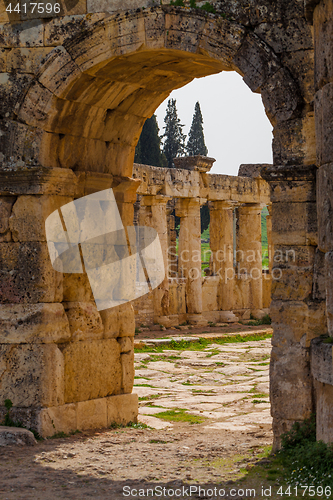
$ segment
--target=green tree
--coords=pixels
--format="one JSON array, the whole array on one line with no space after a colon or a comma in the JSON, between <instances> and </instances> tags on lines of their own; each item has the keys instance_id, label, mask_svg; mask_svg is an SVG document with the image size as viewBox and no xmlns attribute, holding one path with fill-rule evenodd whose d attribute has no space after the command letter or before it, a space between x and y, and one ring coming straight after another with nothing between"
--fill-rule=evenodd
<instances>
[{"instance_id":1,"label":"green tree","mask_svg":"<svg viewBox=\"0 0 333 500\"><path fill-rule=\"evenodd\" d=\"M199 102L196 102L195 109L190 130L187 144L186 149L188 156L193 156L200 155L207 156L208 152L207 148L205 144L204 134L203 127L203 119L201 111Z\"/></svg>"},{"instance_id":2,"label":"green tree","mask_svg":"<svg viewBox=\"0 0 333 500\"><path fill-rule=\"evenodd\" d=\"M175 98L168 101L166 113L164 120L165 124L164 129L165 131L161 138L164 139L163 152L167 160L167 164L168 168L174 168L173 159L184 154L185 150L185 143L186 135L183 134L183 129L184 125L182 125L178 117Z\"/></svg>"},{"instance_id":3,"label":"green tree","mask_svg":"<svg viewBox=\"0 0 333 500\"><path fill-rule=\"evenodd\" d=\"M134 162L159 167L164 167L167 165L167 161L164 155L161 151L161 140L159 134L159 128L157 122L156 116L154 114L152 117L147 119L144 125L136 148Z\"/></svg>"},{"instance_id":4,"label":"green tree","mask_svg":"<svg viewBox=\"0 0 333 500\"><path fill-rule=\"evenodd\" d=\"M187 154L190 156L194 156L199 155L207 156L208 150L205 144L204 134L203 127L203 119L201 111L199 102L196 102L195 107L194 113L186 147ZM201 221L201 234L209 227L210 221L210 216L209 209L207 203L201 207L200 211Z\"/></svg>"}]
</instances>

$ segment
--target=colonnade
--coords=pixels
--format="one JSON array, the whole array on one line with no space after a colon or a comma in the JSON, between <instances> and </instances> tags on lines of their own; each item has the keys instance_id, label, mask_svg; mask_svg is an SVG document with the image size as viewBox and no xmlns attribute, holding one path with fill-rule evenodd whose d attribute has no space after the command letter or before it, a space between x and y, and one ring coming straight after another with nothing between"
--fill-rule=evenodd
<instances>
[{"instance_id":1,"label":"colonnade","mask_svg":"<svg viewBox=\"0 0 333 500\"><path fill-rule=\"evenodd\" d=\"M263 274L262 265L261 216L262 208L270 204L268 187L262 178L221 176L207 173L215 160L203 157L177 158L177 169L165 169L140 165L134 165L134 176L143 181L138 189L137 224L153 226L160 236L166 273L164 281L154 292L135 303L138 324L154 322L167 326L180 324L185 321L194 325L204 325L208 322L236 321L241 318L260 317L267 313L270 301L271 268ZM210 214L210 247L211 253L209 267L202 276L200 207L207 202ZM180 222L177 252L175 243L174 216L179 217ZM268 215L268 239L271 244L271 223Z\"/></svg>"}]
</instances>

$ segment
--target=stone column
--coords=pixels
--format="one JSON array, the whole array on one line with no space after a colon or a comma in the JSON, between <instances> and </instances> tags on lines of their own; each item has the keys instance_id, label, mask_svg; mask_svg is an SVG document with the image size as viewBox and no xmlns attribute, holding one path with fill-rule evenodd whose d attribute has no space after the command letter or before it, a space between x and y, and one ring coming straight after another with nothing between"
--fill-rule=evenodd
<instances>
[{"instance_id":1,"label":"stone column","mask_svg":"<svg viewBox=\"0 0 333 500\"><path fill-rule=\"evenodd\" d=\"M237 259L238 273L247 277L250 281L250 302L251 312L255 317L262 308L262 255L261 232L261 212L262 208L261 204L246 204L238 208L238 223L237 246Z\"/></svg>"},{"instance_id":2,"label":"stone column","mask_svg":"<svg viewBox=\"0 0 333 500\"><path fill-rule=\"evenodd\" d=\"M295 421L301 421L308 417L313 410L313 389L310 368L309 347L311 338L326 331L326 327L322 319L322 287L314 294L315 288L313 272L316 260L317 224L315 188L316 166L298 166L268 167L261 175L270 183L272 207L272 241L275 250L272 271L272 300L270 311L274 332L272 340L273 345L270 368L270 387L271 411L273 418L274 448L280 447L280 435L289 430Z\"/></svg>"},{"instance_id":3,"label":"stone column","mask_svg":"<svg viewBox=\"0 0 333 500\"><path fill-rule=\"evenodd\" d=\"M209 201L210 217L210 245L211 251L210 270L213 275L218 275L220 279L218 294L218 308L222 311L232 311L233 307L233 292L235 283L234 258L234 209L237 203L230 201Z\"/></svg>"},{"instance_id":4,"label":"stone column","mask_svg":"<svg viewBox=\"0 0 333 500\"><path fill-rule=\"evenodd\" d=\"M177 200L176 209L176 214L180 219L180 226L178 252L178 267L179 277L184 277L186 280L186 304L188 321L192 324L203 325L207 323L202 316L202 287L201 264L201 234L200 211L201 202L200 198L185 198Z\"/></svg>"},{"instance_id":5,"label":"stone column","mask_svg":"<svg viewBox=\"0 0 333 500\"><path fill-rule=\"evenodd\" d=\"M172 203L172 206L167 207L167 212L168 234L168 276L171 278L177 278L177 256L176 241L175 218L173 214L174 207Z\"/></svg>"},{"instance_id":6,"label":"stone column","mask_svg":"<svg viewBox=\"0 0 333 500\"><path fill-rule=\"evenodd\" d=\"M272 209L271 205L268 205L267 208L270 214L266 216L267 242L268 246L268 273L266 270L263 274L263 309L269 309L271 302L271 293L272 277L272 273L274 253L274 248L272 242Z\"/></svg>"},{"instance_id":7,"label":"stone column","mask_svg":"<svg viewBox=\"0 0 333 500\"><path fill-rule=\"evenodd\" d=\"M168 235L167 212L167 203L170 198L166 196L157 195L155 196L142 196L141 203L144 215L145 212L145 225L151 225L158 233L162 249L165 272L165 276L163 282L153 291L154 313L154 322L158 323L163 322L163 317L168 316L169 312L169 293L168 270Z\"/></svg>"},{"instance_id":8,"label":"stone column","mask_svg":"<svg viewBox=\"0 0 333 500\"><path fill-rule=\"evenodd\" d=\"M269 270L269 274L273 273L272 272L274 253L274 249L272 239L272 205L268 205L267 208L269 213L270 214L266 216L267 239L268 247L268 252Z\"/></svg>"}]
</instances>

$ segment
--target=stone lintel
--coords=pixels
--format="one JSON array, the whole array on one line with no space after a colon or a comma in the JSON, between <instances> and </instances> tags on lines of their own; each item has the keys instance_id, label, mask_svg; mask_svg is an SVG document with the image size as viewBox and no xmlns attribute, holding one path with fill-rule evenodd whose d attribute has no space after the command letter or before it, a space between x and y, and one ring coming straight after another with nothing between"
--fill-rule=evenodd
<instances>
[{"instance_id":1,"label":"stone lintel","mask_svg":"<svg viewBox=\"0 0 333 500\"><path fill-rule=\"evenodd\" d=\"M270 164L241 164L238 171L238 176L245 177L256 178L261 177L261 170L264 168L268 168L274 166Z\"/></svg>"},{"instance_id":2,"label":"stone lintel","mask_svg":"<svg viewBox=\"0 0 333 500\"><path fill-rule=\"evenodd\" d=\"M69 169L59 168L50 168L39 166L20 166L22 167L10 168L1 167L0 172L0 195L22 195L33 194L37 195L50 194L70 196L74 196L77 183L77 179L73 171Z\"/></svg>"},{"instance_id":3,"label":"stone lintel","mask_svg":"<svg viewBox=\"0 0 333 500\"><path fill-rule=\"evenodd\" d=\"M288 166L280 165L278 166L274 165L273 166L263 167L261 171L261 175L263 179L270 183L273 182L282 182L293 181L297 182L304 181L314 182L316 178L317 169L316 165L286 165Z\"/></svg>"}]
</instances>

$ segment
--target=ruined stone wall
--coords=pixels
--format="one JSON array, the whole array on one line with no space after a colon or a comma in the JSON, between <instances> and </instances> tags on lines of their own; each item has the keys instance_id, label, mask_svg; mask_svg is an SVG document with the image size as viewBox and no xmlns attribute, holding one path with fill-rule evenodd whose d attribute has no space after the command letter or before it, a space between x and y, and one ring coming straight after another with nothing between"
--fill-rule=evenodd
<instances>
[{"instance_id":1,"label":"ruined stone wall","mask_svg":"<svg viewBox=\"0 0 333 500\"><path fill-rule=\"evenodd\" d=\"M6 13L7 0L0 0L0 152L1 170L15 172L15 187L2 191L5 198L3 211L7 214L21 192L18 187L27 179L38 197L39 171L25 169L26 165L67 171L111 174L116 180L121 215L127 225L133 222L133 185L131 179L135 147L144 122L173 89L183 86L193 79L228 70L238 71L252 91L261 93L266 112L274 128L273 152L274 166L266 170L265 178L272 186L272 243L284 253L294 250L295 260L285 264L285 278L273 287L272 311L274 327L271 396L274 431L277 437L296 420L302 420L313 408L309 355L310 338L320 334L325 327L325 311L322 287L322 254L317 251L315 171L311 166L315 164L313 29L311 15L315 2L277 0L252 2L224 0L214 2L218 15L208 14L198 9L177 8L166 5L153 6L147 1L132 0L109 2L94 0L80 0L69 5L61 1L60 14ZM4 223L6 239L2 244L2 270L6 285L1 304L3 311L7 304L13 311L18 299L25 304L61 303L57 295L44 297L43 286L50 279L50 290L55 290L47 261L37 267L43 246L36 252L34 237L26 242L15 241ZM28 293L23 291L19 277L24 275L26 258L23 251L30 244L34 248L31 281ZM194 219L199 205L182 203L176 209L190 214L183 231L197 230ZM327 79L318 84L316 91L321 92L329 81L330 62L327 62ZM323 17L329 19L330 2L324 3ZM319 111L317 122L324 115L326 129L331 119ZM320 160L320 166L330 162L327 155ZM12 375L7 386L14 387L16 382ZM167 297L166 281L160 295ZM192 303L193 315L201 303ZM326 132L318 142L326 145ZM326 53L329 43L319 49ZM244 212L240 215L244 220L250 214ZM11 397L7 390L0 397ZM30 407L37 411L39 402ZM156 206L154 218L161 208ZM34 292L34 282L40 292ZM23 252L15 255L14 248ZM320 139L320 125L317 134Z\"/></svg>"},{"instance_id":2,"label":"ruined stone wall","mask_svg":"<svg viewBox=\"0 0 333 500\"><path fill-rule=\"evenodd\" d=\"M333 41L332 37L333 29L333 1L326 1L316 2L308 6L310 16L312 13L314 4L319 4L315 7L313 15L315 38L315 101L316 130L317 146L317 205L318 213L318 248L316 252L317 263L315 268L317 296L324 300L326 296L327 327L320 332L333 336L333 325L332 321L333 309L332 280L332 253L333 247L332 232L332 189L333 155L333 127L332 116L333 74L332 59ZM333 409L332 400L333 391L332 380L332 347L318 339L312 342L311 364L312 374L314 378L315 400L315 405L317 417L317 438L329 442L333 441L332 413Z\"/></svg>"},{"instance_id":3,"label":"ruined stone wall","mask_svg":"<svg viewBox=\"0 0 333 500\"><path fill-rule=\"evenodd\" d=\"M71 170L20 167L16 169L0 169L0 267L1 271L0 290L0 354L1 358L0 415L1 421L7 411L3 405L6 398L13 402L11 413L12 418L35 430L45 437L60 432L69 432L82 429L109 426L112 422L127 423L137 419L137 395L131 394L134 380L134 355L133 346L134 328L133 307L128 304L98 313L86 274L62 274L52 268L47 247L45 231L45 219L56 209L83 195L98 191L113 184L112 176L91 174L80 174L79 179Z\"/></svg>"}]
</instances>

